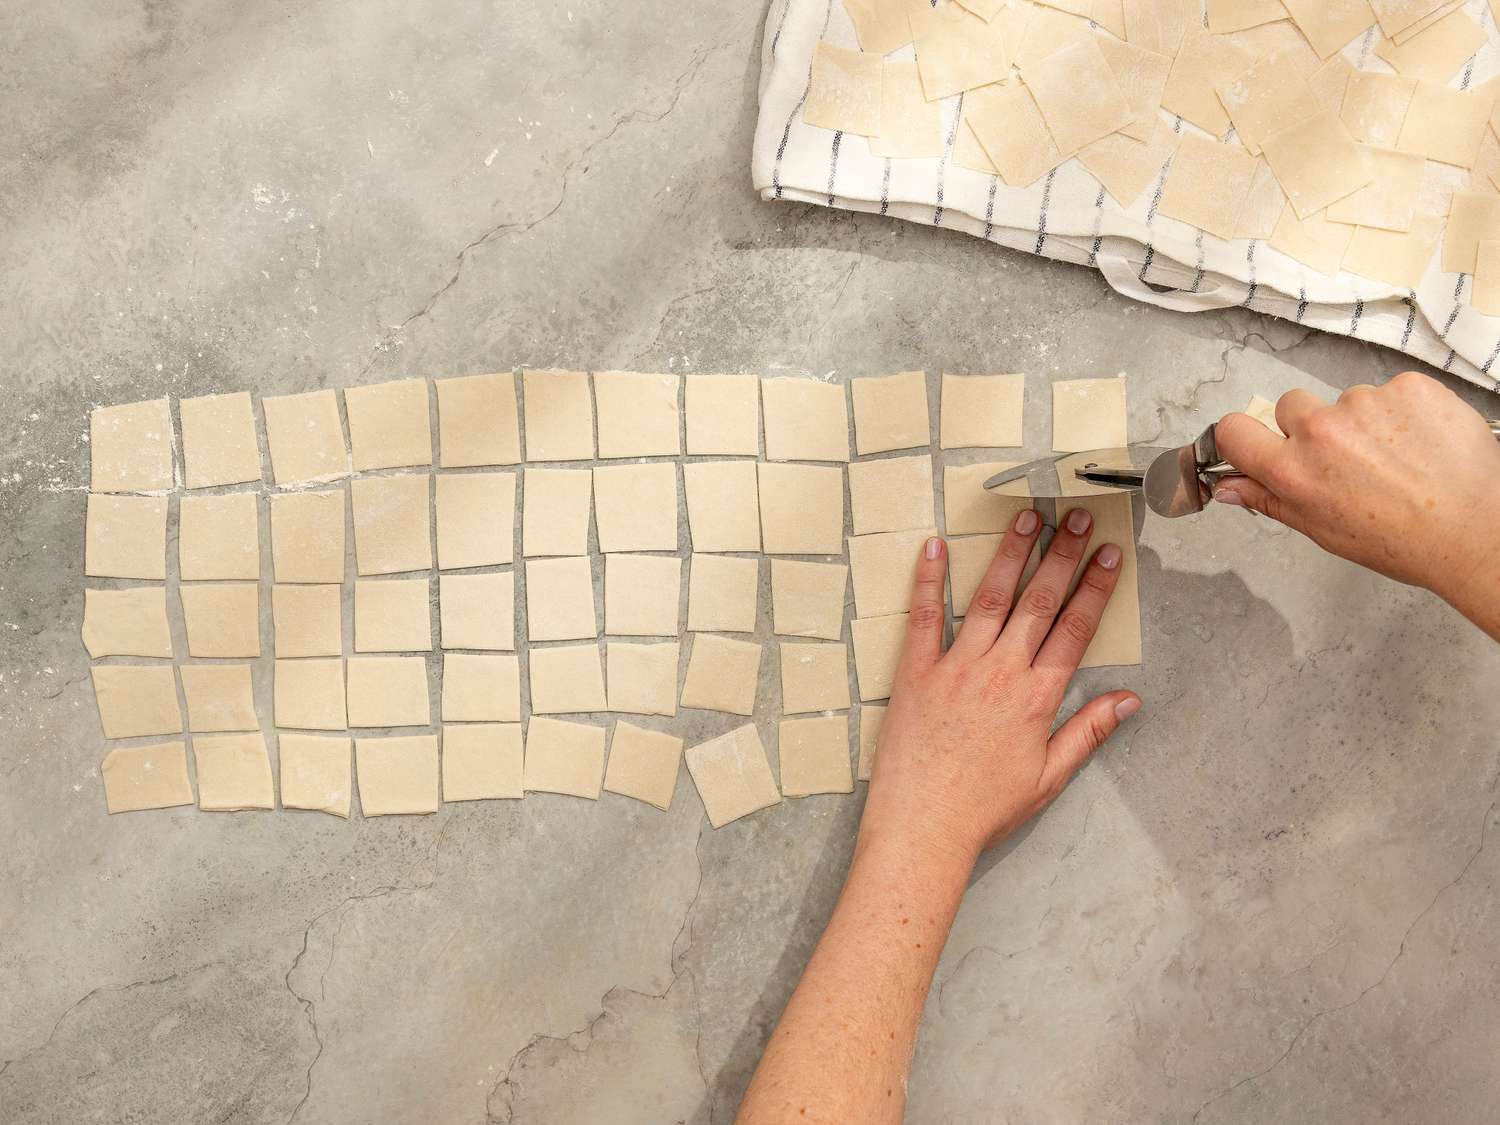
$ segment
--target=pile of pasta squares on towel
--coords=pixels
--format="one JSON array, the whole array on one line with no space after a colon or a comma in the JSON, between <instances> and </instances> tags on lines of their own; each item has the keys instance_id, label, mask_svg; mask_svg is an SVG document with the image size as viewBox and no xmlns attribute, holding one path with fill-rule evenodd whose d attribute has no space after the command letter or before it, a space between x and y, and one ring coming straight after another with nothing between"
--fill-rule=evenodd
<instances>
[{"instance_id":1,"label":"pile of pasta squares on towel","mask_svg":"<svg viewBox=\"0 0 1500 1125\"><path fill-rule=\"evenodd\" d=\"M939 440L931 432L928 378L919 371L832 384L811 378L529 371L371 385L258 399L244 392L102 407L92 412L83 630L107 752L101 771L111 812L192 804L209 811L277 808L309 809L349 817L356 792L362 815L434 812L443 801L514 799L538 790L597 800L604 789L667 809L684 759L715 827L789 797L849 792L868 772L905 629L912 571L926 536L950 535L952 612L961 619L1001 535L1028 497L986 493L982 483L1002 465L984 451L1022 447L1023 376L943 376ZM1086 663L1138 664L1141 644L1129 496L1084 496L1103 535L1126 548L1121 588ZM1065 450L1120 446L1127 438L1123 379L1056 383L1056 445ZM717 712L724 733L687 749L672 727L687 712L699 730ZM775 726L779 781L754 720ZM767 648L775 649L780 693L761 676Z\"/></svg>"}]
</instances>

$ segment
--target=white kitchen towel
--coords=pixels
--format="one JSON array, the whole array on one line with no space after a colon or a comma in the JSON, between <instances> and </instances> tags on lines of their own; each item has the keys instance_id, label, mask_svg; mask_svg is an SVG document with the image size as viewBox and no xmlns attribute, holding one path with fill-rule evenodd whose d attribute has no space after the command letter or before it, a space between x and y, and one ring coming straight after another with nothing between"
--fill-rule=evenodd
<instances>
[{"instance_id":1,"label":"white kitchen towel","mask_svg":"<svg viewBox=\"0 0 1500 1125\"><path fill-rule=\"evenodd\" d=\"M765 29L758 120L752 155L752 184L767 200L793 200L880 214L956 229L1014 249L1098 268L1119 293L1163 307L1191 311L1241 306L1335 333L1388 345L1492 390L1500 390L1500 318L1481 315L1470 306L1472 276L1442 272L1437 253L1416 290L1404 290L1347 273L1321 275L1260 240L1223 240L1156 212L1163 176L1129 208L1121 208L1074 159L1028 188L1011 188L998 178L958 166L951 161L963 95L947 98L941 107L947 149L941 158L892 159L873 156L865 138L807 125L801 117L817 41L858 49L857 38L841 0L771 0ZM1500 71L1500 36L1487 0L1472 0L1465 6L1491 39L1453 84L1467 88ZM1351 65L1385 69L1369 52L1379 38L1374 29L1344 52ZM915 58L910 44L891 58Z\"/></svg>"}]
</instances>

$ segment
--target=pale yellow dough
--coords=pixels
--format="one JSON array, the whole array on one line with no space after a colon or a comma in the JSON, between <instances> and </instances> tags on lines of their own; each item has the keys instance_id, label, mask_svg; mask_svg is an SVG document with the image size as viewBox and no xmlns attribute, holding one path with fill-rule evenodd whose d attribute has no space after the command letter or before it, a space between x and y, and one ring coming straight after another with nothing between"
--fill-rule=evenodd
<instances>
[{"instance_id":1,"label":"pale yellow dough","mask_svg":"<svg viewBox=\"0 0 1500 1125\"><path fill-rule=\"evenodd\" d=\"M718 711L747 716L754 714L761 659L761 645L751 642L727 639L710 634L694 634L680 702L682 707Z\"/></svg>"},{"instance_id":2,"label":"pale yellow dough","mask_svg":"<svg viewBox=\"0 0 1500 1125\"><path fill-rule=\"evenodd\" d=\"M908 11L925 98L934 101L978 87L1005 81L1012 61L1003 23L990 23L952 2L935 7L924 4L911 4Z\"/></svg>"},{"instance_id":3,"label":"pale yellow dough","mask_svg":"<svg viewBox=\"0 0 1500 1125\"><path fill-rule=\"evenodd\" d=\"M350 815L352 788L352 740L346 736L311 735L283 732L278 735L278 761L282 808L303 809L322 812L348 819Z\"/></svg>"},{"instance_id":4,"label":"pale yellow dough","mask_svg":"<svg viewBox=\"0 0 1500 1125\"><path fill-rule=\"evenodd\" d=\"M356 581L354 589L354 651L358 653L424 652L432 649L432 634L430 617L431 583L428 577L409 579L363 579ZM281 653L279 637L277 655L291 656L336 655L328 652Z\"/></svg>"},{"instance_id":5,"label":"pale yellow dough","mask_svg":"<svg viewBox=\"0 0 1500 1125\"><path fill-rule=\"evenodd\" d=\"M1473 274L1476 270L1479 244L1484 241L1500 240L1500 196L1487 193L1457 192L1452 196L1451 207L1443 238L1442 267L1447 272Z\"/></svg>"},{"instance_id":6,"label":"pale yellow dough","mask_svg":"<svg viewBox=\"0 0 1500 1125\"><path fill-rule=\"evenodd\" d=\"M526 467L523 479L522 532L523 553L526 557L582 555L587 554L593 490L593 475L590 469L557 469Z\"/></svg>"},{"instance_id":7,"label":"pale yellow dough","mask_svg":"<svg viewBox=\"0 0 1500 1125\"><path fill-rule=\"evenodd\" d=\"M797 642L782 642L779 647L783 713L792 714L847 709L850 705L848 678L848 652L845 644Z\"/></svg>"},{"instance_id":8,"label":"pale yellow dough","mask_svg":"<svg viewBox=\"0 0 1500 1125\"><path fill-rule=\"evenodd\" d=\"M1071 154L1059 150L1029 89L1022 82L1012 82L1007 85L996 84L970 92L965 98L965 119L988 157L1006 184L1013 187L1027 187L1064 162Z\"/></svg>"},{"instance_id":9,"label":"pale yellow dough","mask_svg":"<svg viewBox=\"0 0 1500 1125\"><path fill-rule=\"evenodd\" d=\"M351 460L345 444L335 390L329 389L293 395L265 397L261 401L274 480L278 486L343 478L350 474Z\"/></svg>"},{"instance_id":10,"label":"pale yellow dough","mask_svg":"<svg viewBox=\"0 0 1500 1125\"><path fill-rule=\"evenodd\" d=\"M782 559L771 559L771 580L773 611L773 632L779 635L837 640L841 637L848 585L849 567L841 563L821 563Z\"/></svg>"},{"instance_id":11,"label":"pale yellow dough","mask_svg":"<svg viewBox=\"0 0 1500 1125\"><path fill-rule=\"evenodd\" d=\"M1279 54L1260 59L1236 77L1221 81L1216 88L1220 101L1234 125L1240 140L1252 155L1258 155L1265 138L1292 123L1310 118L1321 112L1321 106L1291 55Z\"/></svg>"},{"instance_id":12,"label":"pale yellow dough","mask_svg":"<svg viewBox=\"0 0 1500 1125\"><path fill-rule=\"evenodd\" d=\"M601 792L605 763L605 731L602 727L543 718L533 718L528 725L524 760L524 787L527 792L543 791L597 800Z\"/></svg>"},{"instance_id":13,"label":"pale yellow dough","mask_svg":"<svg viewBox=\"0 0 1500 1125\"><path fill-rule=\"evenodd\" d=\"M855 378L850 382L855 428L856 450L861 455L928 446L931 438L925 374L919 370L882 377Z\"/></svg>"},{"instance_id":14,"label":"pale yellow dough","mask_svg":"<svg viewBox=\"0 0 1500 1125\"><path fill-rule=\"evenodd\" d=\"M91 672L104 738L112 739L181 733L184 728L177 697L175 676L171 665L112 665L93 665Z\"/></svg>"},{"instance_id":15,"label":"pale yellow dough","mask_svg":"<svg viewBox=\"0 0 1500 1125\"><path fill-rule=\"evenodd\" d=\"M525 570L528 634L529 641L592 639L598 636L598 626L594 608L594 592L591 562L586 556L527 561Z\"/></svg>"},{"instance_id":16,"label":"pale yellow dough","mask_svg":"<svg viewBox=\"0 0 1500 1125\"><path fill-rule=\"evenodd\" d=\"M179 404L182 432L185 482L188 489L260 481L262 473L251 398L245 391L183 399Z\"/></svg>"},{"instance_id":17,"label":"pale yellow dough","mask_svg":"<svg viewBox=\"0 0 1500 1125\"><path fill-rule=\"evenodd\" d=\"M1356 71L1349 76L1340 114L1341 119L1357 141L1368 144L1395 147L1418 83L1414 78L1377 72Z\"/></svg>"},{"instance_id":18,"label":"pale yellow dough","mask_svg":"<svg viewBox=\"0 0 1500 1125\"><path fill-rule=\"evenodd\" d=\"M603 784L604 789L650 804L664 811L669 809L673 798L683 754L683 740L665 733L644 729L624 721L616 722L609 748L609 756Z\"/></svg>"},{"instance_id":19,"label":"pale yellow dough","mask_svg":"<svg viewBox=\"0 0 1500 1125\"><path fill-rule=\"evenodd\" d=\"M1369 0L1383 33L1388 36L1394 36L1425 20L1435 10L1448 6L1441 0Z\"/></svg>"},{"instance_id":20,"label":"pale yellow dough","mask_svg":"<svg viewBox=\"0 0 1500 1125\"><path fill-rule=\"evenodd\" d=\"M859 744L857 774L857 781L867 781L871 779L881 729L886 713L885 705L862 704L859 713Z\"/></svg>"},{"instance_id":21,"label":"pale yellow dough","mask_svg":"<svg viewBox=\"0 0 1500 1125\"><path fill-rule=\"evenodd\" d=\"M361 810L364 816L436 813L440 804L439 740L434 734L398 737L359 737L354 740Z\"/></svg>"},{"instance_id":22,"label":"pale yellow dough","mask_svg":"<svg viewBox=\"0 0 1500 1125\"><path fill-rule=\"evenodd\" d=\"M749 633L754 631L758 607L759 559L695 553L690 560L689 585L688 632L712 631ZM773 560L773 579L775 565L779 560Z\"/></svg>"},{"instance_id":23,"label":"pale yellow dough","mask_svg":"<svg viewBox=\"0 0 1500 1125\"><path fill-rule=\"evenodd\" d=\"M1079 163L1096 178L1115 200L1125 207L1130 207L1162 174L1177 148L1180 138L1167 127L1159 125L1149 142L1136 141L1122 133L1105 137L1078 153Z\"/></svg>"},{"instance_id":24,"label":"pale yellow dough","mask_svg":"<svg viewBox=\"0 0 1500 1125\"><path fill-rule=\"evenodd\" d=\"M933 527L935 507L932 457L924 454L919 456L878 459L851 463L848 469L853 531L857 535Z\"/></svg>"},{"instance_id":25,"label":"pale yellow dough","mask_svg":"<svg viewBox=\"0 0 1500 1125\"><path fill-rule=\"evenodd\" d=\"M511 654L476 654L444 653L442 670L441 716L444 722L518 722L521 716L519 658Z\"/></svg>"},{"instance_id":26,"label":"pale yellow dough","mask_svg":"<svg viewBox=\"0 0 1500 1125\"><path fill-rule=\"evenodd\" d=\"M1419 214L1414 218L1412 230L1406 233L1385 231L1372 228L1357 228L1344 254L1341 267L1349 272L1383 282L1404 290L1414 289L1421 281L1437 249L1443 227L1443 219L1441 215Z\"/></svg>"},{"instance_id":27,"label":"pale yellow dough","mask_svg":"<svg viewBox=\"0 0 1500 1125\"><path fill-rule=\"evenodd\" d=\"M193 804L195 800L186 765L186 746L181 740L164 743L114 748L106 756L101 767L108 812L112 814Z\"/></svg>"},{"instance_id":28,"label":"pale yellow dough","mask_svg":"<svg viewBox=\"0 0 1500 1125\"><path fill-rule=\"evenodd\" d=\"M1140 116L1128 100L1104 54L1091 37L1070 43L1035 63L1023 68L1023 76L1060 151L1073 152L1117 130L1130 126Z\"/></svg>"},{"instance_id":29,"label":"pale yellow dough","mask_svg":"<svg viewBox=\"0 0 1500 1125\"><path fill-rule=\"evenodd\" d=\"M1259 421L1269 429L1278 434L1285 436L1278 425L1275 414L1276 404L1272 401L1257 395L1251 398L1243 412Z\"/></svg>"},{"instance_id":30,"label":"pale yellow dough","mask_svg":"<svg viewBox=\"0 0 1500 1125\"><path fill-rule=\"evenodd\" d=\"M1235 237L1265 240L1271 238L1274 233L1276 225L1287 205L1286 197L1269 166L1262 160L1257 162L1256 170L1236 224Z\"/></svg>"},{"instance_id":31,"label":"pale yellow dough","mask_svg":"<svg viewBox=\"0 0 1500 1125\"><path fill-rule=\"evenodd\" d=\"M514 557L516 482L515 473L485 473L439 474L436 478L436 534L438 567L445 570L511 564Z\"/></svg>"},{"instance_id":32,"label":"pale yellow dough","mask_svg":"<svg viewBox=\"0 0 1500 1125\"><path fill-rule=\"evenodd\" d=\"M368 386L345 388L344 394L353 454L353 465L357 471L431 465L433 460L427 383L425 379L406 379Z\"/></svg>"},{"instance_id":33,"label":"pale yellow dough","mask_svg":"<svg viewBox=\"0 0 1500 1125\"><path fill-rule=\"evenodd\" d=\"M1123 0L1123 12L1127 40L1136 45L1170 56L1175 56L1191 19L1197 15L1197 5L1185 0Z\"/></svg>"},{"instance_id":34,"label":"pale yellow dough","mask_svg":"<svg viewBox=\"0 0 1500 1125\"><path fill-rule=\"evenodd\" d=\"M828 461L847 462L850 458L848 434L849 421L843 385L803 378L768 378L762 380L762 404L764 416L767 461Z\"/></svg>"},{"instance_id":35,"label":"pale yellow dough","mask_svg":"<svg viewBox=\"0 0 1500 1125\"><path fill-rule=\"evenodd\" d=\"M678 506L677 466L671 463L649 463L594 468L593 473L596 524L600 551L607 553L626 551L674 551L678 549Z\"/></svg>"},{"instance_id":36,"label":"pale yellow dough","mask_svg":"<svg viewBox=\"0 0 1500 1125\"><path fill-rule=\"evenodd\" d=\"M757 456L760 449L760 429L759 378L754 375L686 375L684 384L686 452L691 455L734 455Z\"/></svg>"},{"instance_id":37,"label":"pale yellow dough","mask_svg":"<svg viewBox=\"0 0 1500 1125\"><path fill-rule=\"evenodd\" d=\"M90 487L93 492L154 492L170 490L174 483L173 456L173 429L168 399L96 408L90 412L90 452L91 472Z\"/></svg>"},{"instance_id":38,"label":"pale yellow dough","mask_svg":"<svg viewBox=\"0 0 1500 1125\"><path fill-rule=\"evenodd\" d=\"M942 449L985 447L1020 447L1024 441L1023 431L1025 376L1021 373L992 375L964 376L945 373L942 377L940 443Z\"/></svg>"},{"instance_id":39,"label":"pale yellow dough","mask_svg":"<svg viewBox=\"0 0 1500 1125\"><path fill-rule=\"evenodd\" d=\"M440 464L445 468L518 464L521 460L518 411L514 375L508 372L434 380L438 403Z\"/></svg>"},{"instance_id":40,"label":"pale yellow dough","mask_svg":"<svg viewBox=\"0 0 1500 1125\"><path fill-rule=\"evenodd\" d=\"M779 759L782 791L786 797L802 797L820 794L845 794L854 791L849 749L849 718L846 714L785 720L778 725Z\"/></svg>"},{"instance_id":41,"label":"pale yellow dough","mask_svg":"<svg viewBox=\"0 0 1500 1125\"><path fill-rule=\"evenodd\" d=\"M444 649L462 649L510 651L515 649L516 608L513 571L470 575L443 574L439 581L440 637Z\"/></svg>"},{"instance_id":42,"label":"pale yellow dough","mask_svg":"<svg viewBox=\"0 0 1500 1125\"><path fill-rule=\"evenodd\" d=\"M275 660L273 687L274 720L277 726L316 730L345 730L347 725L344 660L338 658L328 659Z\"/></svg>"},{"instance_id":43,"label":"pale yellow dough","mask_svg":"<svg viewBox=\"0 0 1500 1125\"><path fill-rule=\"evenodd\" d=\"M1162 215L1188 223L1220 238L1234 238L1238 220L1255 176L1257 161L1242 148L1193 135L1185 135L1180 140L1164 183L1158 209Z\"/></svg>"},{"instance_id":44,"label":"pale yellow dough","mask_svg":"<svg viewBox=\"0 0 1500 1125\"><path fill-rule=\"evenodd\" d=\"M347 664L347 711L349 727L391 727L426 726L431 720L428 687L427 658L419 656L352 657Z\"/></svg>"},{"instance_id":45,"label":"pale yellow dough","mask_svg":"<svg viewBox=\"0 0 1500 1125\"><path fill-rule=\"evenodd\" d=\"M1456 91L1431 81L1419 81L1403 124L1397 147L1403 151L1462 168L1474 168L1495 104L1495 90Z\"/></svg>"},{"instance_id":46,"label":"pale yellow dough","mask_svg":"<svg viewBox=\"0 0 1500 1125\"><path fill-rule=\"evenodd\" d=\"M898 62L887 59L883 61L881 91L880 134L869 139L871 155L896 158L935 158L943 155L944 139L941 127L941 104L926 100L915 61Z\"/></svg>"},{"instance_id":47,"label":"pale yellow dough","mask_svg":"<svg viewBox=\"0 0 1500 1125\"><path fill-rule=\"evenodd\" d=\"M768 554L839 555L842 551L844 523L844 473L840 467L760 463L757 467L763 550Z\"/></svg>"},{"instance_id":48,"label":"pale yellow dough","mask_svg":"<svg viewBox=\"0 0 1500 1125\"><path fill-rule=\"evenodd\" d=\"M188 716L188 729L192 732L233 732L258 730L258 725L253 690L252 672L250 665L200 664L183 664L180 669Z\"/></svg>"},{"instance_id":49,"label":"pale yellow dough","mask_svg":"<svg viewBox=\"0 0 1500 1125\"><path fill-rule=\"evenodd\" d=\"M1288 255L1317 272L1329 275L1337 273L1355 230L1353 226L1329 221L1325 210L1304 219L1299 218L1290 202L1285 208L1269 243L1272 248Z\"/></svg>"},{"instance_id":50,"label":"pale yellow dough","mask_svg":"<svg viewBox=\"0 0 1500 1125\"><path fill-rule=\"evenodd\" d=\"M1111 494L1077 498L1072 504L1088 510L1093 518L1093 529L1083 557L1088 558L1100 546L1108 542L1120 545L1122 556L1116 588L1104 613L1095 636L1085 653L1080 667L1087 668L1106 666L1140 664L1142 660L1142 644L1137 565L1131 495L1126 492L1116 492ZM1082 573L1081 567L1069 591L1070 596Z\"/></svg>"},{"instance_id":51,"label":"pale yellow dough","mask_svg":"<svg viewBox=\"0 0 1500 1125\"><path fill-rule=\"evenodd\" d=\"M1125 136L1142 141L1150 140L1160 124L1161 97L1174 60L1169 56L1109 37L1098 37L1096 42L1129 106L1132 119L1119 129Z\"/></svg>"},{"instance_id":52,"label":"pale yellow dough","mask_svg":"<svg viewBox=\"0 0 1500 1125\"><path fill-rule=\"evenodd\" d=\"M1002 532L1008 529L1021 510L1032 507L1027 480L1022 479L990 492L984 488L985 482L999 473L1017 466L1017 462L990 462L964 466L948 465L944 470L945 534L962 535L980 532Z\"/></svg>"},{"instance_id":53,"label":"pale yellow dough","mask_svg":"<svg viewBox=\"0 0 1500 1125\"><path fill-rule=\"evenodd\" d=\"M851 632L860 698L862 702L889 698L907 631L908 613L900 613L851 621Z\"/></svg>"},{"instance_id":54,"label":"pale yellow dough","mask_svg":"<svg viewBox=\"0 0 1500 1125\"><path fill-rule=\"evenodd\" d=\"M1326 216L1330 221L1401 231L1410 230L1426 164L1422 155L1369 146L1361 146L1362 152L1372 176L1371 184L1327 208Z\"/></svg>"},{"instance_id":55,"label":"pale yellow dough","mask_svg":"<svg viewBox=\"0 0 1500 1125\"><path fill-rule=\"evenodd\" d=\"M186 630L189 656L205 658L230 658L259 657L260 651L258 585L251 583L180 585L179 590Z\"/></svg>"},{"instance_id":56,"label":"pale yellow dough","mask_svg":"<svg viewBox=\"0 0 1500 1125\"><path fill-rule=\"evenodd\" d=\"M342 587L337 585L291 585L279 584L272 587L272 603L274 655L279 658L339 656L343 651L342 626Z\"/></svg>"},{"instance_id":57,"label":"pale yellow dough","mask_svg":"<svg viewBox=\"0 0 1500 1125\"><path fill-rule=\"evenodd\" d=\"M173 657L173 646L166 611L165 588L160 585L110 590L86 588L82 632L83 644L90 657L95 659L108 656Z\"/></svg>"},{"instance_id":58,"label":"pale yellow dough","mask_svg":"<svg viewBox=\"0 0 1500 1125\"><path fill-rule=\"evenodd\" d=\"M344 579L346 567L345 524L345 493L340 491L276 494L269 498L273 572L277 583L340 583Z\"/></svg>"},{"instance_id":59,"label":"pale yellow dough","mask_svg":"<svg viewBox=\"0 0 1500 1125\"><path fill-rule=\"evenodd\" d=\"M1058 452L1074 452L1125 447L1128 443L1127 430L1126 387L1124 378L1107 378L1057 382L1053 384L1053 451Z\"/></svg>"},{"instance_id":60,"label":"pale yellow dough","mask_svg":"<svg viewBox=\"0 0 1500 1125\"><path fill-rule=\"evenodd\" d=\"M1281 0L1207 0L1206 12L1209 30L1218 34L1240 31L1277 20L1286 19L1288 14Z\"/></svg>"},{"instance_id":61,"label":"pale yellow dough","mask_svg":"<svg viewBox=\"0 0 1500 1125\"><path fill-rule=\"evenodd\" d=\"M442 739L442 784L444 801L459 801L497 799L521 799L524 795L523 779L524 757L522 730L519 723L484 723L458 726L444 725Z\"/></svg>"},{"instance_id":62,"label":"pale yellow dough","mask_svg":"<svg viewBox=\"0 0 1500 1125\"><path fill-rule=\"evenodd\" d=\"M1374 52L1400 74L1443 84L1454 78L1469 60L1486 45L1487 39L1484 31L1472 18L1462 11L1454 11L1417 35L1400 43L1386 40L1376 46Z\"/></svg>"},{"instance_id":63,"label":"pale yellow dough","mask_svg":"<svg viewBox=\"0 0 1500 1125\"><path fill-rule=\"evenodd\" d=\"M694 552L756 552L760 550L760 521L756 464L751 460L686 463L682 466L692 545Z\"/></svg>"},{"instance_id":64,"label":"pale yellow dough","mask_svg":"<svg viewBox=\"0 0 1500 1125\"><path fill-rule=\"evenodd\" d=\"M523 377L525 436L525 454L528 461L592 460L595 451L593 407L588 376L585 372L550 371L525 371Z\"/></svg>"},{"instance_id":65,"label":"pale yellow dough","mask_svg":"<svg viewBox=\"0 0 1500 1125\"><path fill-rule=\"evenodd\" d=\"M169 500L165 497L118 496L90 493L86 502L85 551L85 576L94 577L133 578L161 581L165 579L166 559L166 526Z\"/></svg>"},{"instance_id":66,"label":"pale yellow dough","mask_svg":"<svg viewBox=\"0 0 1500 1125\"><path fill-rule=\"evenodd\" d=\"M935 528L851 537L848 542L856 615L868 618L903 612L909 607L914 571L927 539L935 535Z\"/></svg>"},{"instance_id":67,"label":"pale yellow dough","mask_svg":"<svg viewBox=\"0 0 1500 1125\"><path fill-rule=\"evenodd\" d=\"M254 493L241 492L218 495L183 496L179 502L179 576L182 581L258 579L260 566L258 499Z\"/></svg>"},{"instance_id":68,"label":"pale yellow dough","mask_svg":"<svg viewBox=\"0 0 1500 1125\"><path fill-rule=\"evenodd\" d=\"M908 0L845 0L844 7L853 25L857 39L863 51L884 56L912 41L911 29L907 16Z\"/></svg>"},{"instance_id":69,"label":"pale yellow dough","mask_svg":"<svg viewBox=\"0 0 1500 1125\"><path fill-rule=\"evenodd\" d=\"M810 80L803 109L803 119L809 125L871 137L879 134L881 126L882 61L879 55L841 48L820 40L814 50Z\"/></svg>"},{"instance_id":70,"label":"pale yellow dough","mask_svg":"<svg viewBox=\"0 0 1500 1125\"><path fill-rule=\"evenodd\" d=\"M357 571L362 576L431 569L432 559L429 494L430 474L356 478L352 483L351 492Z\"/></svg>"},{"instance_id":71,"label":"pale yellow dough","mask_svg":"<svg viewBox=\"0 0 1500 1125\"><path fill-rule=\"evenodd\" d=\"M681 451L679 401L680 378L671 374L608 371L594 374L594 392L598 421L598 455L601 459L679 455Z\"/></svg>"},{"instance_id":72,"label":"pale yellow dough","mask_svg":"<svg viewBox=\"0 0 1500 1125\"><path fill-rule=\"evenodd\" d=\"M533 715L547 714L601 712L607 709L606 693L598 644L588 643L529 649L528 665L531 709Z\"/></svg>"},{"instance_id":73,"label":"pale yellow dough","mask_svg":"<svg viewBox=\"0 0 1500 1125\"><path fill-rule=\"evenodd\" d=\"M274 781L263 735L258 731L252 733L199 736L192 739L198 787L198 807L205 811L237 811L255 809L273 809L275 805Z\"/></svg>"},{"instance_id":74,"label":"pale yellow dough","mask_svg":"<svg viewBox=\"0 0 1500 1125\"><path fill-rule=\"evenodd\" d=\"M711 825L716 829L749 814L779 803L781 799L757 730L753 724L747 724L727 734L687 749L685 759Z\"/></svg>"},{"instance_id":75,"label":"pale yellow dough","mask_svg":"<svg viewBox=\"0 0 1500 1125\"><path fill-rule=\"evenodd\" d=\"M679 643L674 642L657 644L629 644L610 642L606 645L607 710L611 711L647 715L674 716L677 712L677 695L679 660Z\"/></svg>"},{"instance_id":76,"label":"pale yellow dough","mask_svg":"<svg viewBox=\"0 0 1500 1125\"><path fill-rule=\"evenodd\" d=\"M1349 195L1371 182L1372 177L1356 143L1337 115L1330 111L1325 111L1299 123L1291 125L1267 138L1264 147L1265 156L1299 218L1306 219L1330 204Z\"/></svg>"},{"instance_id":77,"label":"pale yellow dough","mask_svg":"<svg viewBox=\"0 0 1500 1125\"><path fill-rule=\"evenodd\" d=\"M1196 20L1189 23L1162 94L1162 106L1218 138L1228 131L1230 121L1215 91L1215 84L1244 70L1254 59L1231 37L1211 35Z\"/></svg>"},{"instance_id":78,"label":"pale yellow dough","mask_svg":"<svg viewBox=\"0 0 1500 1125\"><path fill-rule=\"evenodd\" d=\"M681 588L681 561L678 557L614 554L605 557L605 632L616 636L676 636L679 631L679 612Z\"/></svg>"},{"instance_id":79,"label":"pale yellow dough","mask_svg":"<svg viewBox=\"0 0 1500 1125\"><path fill-rule=\"evenodd\" d=\"M1479 242L1471 306L1477 311L1488 316L1500 316L1500 241L1488 240Z\"/></svg>"},{"instance_id":80,"label":"pale yellow dough","mask_svg":"<svg viewBox=\"0 0 1500 1125\"><path fill-rule=\"evenodd\" d=\"M1329 58L1371 26L1376 20L1367 0L1282 0L1288 12L1321 58Z\"/></svg>"}]
</instances>

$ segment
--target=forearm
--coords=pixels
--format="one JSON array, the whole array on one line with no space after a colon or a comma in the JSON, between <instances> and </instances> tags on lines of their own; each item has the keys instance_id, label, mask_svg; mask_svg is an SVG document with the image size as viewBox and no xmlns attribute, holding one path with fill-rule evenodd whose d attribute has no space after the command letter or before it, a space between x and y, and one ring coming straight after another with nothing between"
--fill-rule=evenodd
<instances>
[{"instance_id":1,"label":"forearm","mask_svg":"<svg viewBox=\"0 0 1500 1125\"><path fill-rule=\"evenodd\" d=\"M931 981L972 868L973 857L938 851L923 852L897 839L862 832L846 883L828 926L765 1051L736 1119L743 1125L766 1125L777 1122L900 1122L904 1110L907 1079L918 1025Z\"/></svg>"}]
</instances>

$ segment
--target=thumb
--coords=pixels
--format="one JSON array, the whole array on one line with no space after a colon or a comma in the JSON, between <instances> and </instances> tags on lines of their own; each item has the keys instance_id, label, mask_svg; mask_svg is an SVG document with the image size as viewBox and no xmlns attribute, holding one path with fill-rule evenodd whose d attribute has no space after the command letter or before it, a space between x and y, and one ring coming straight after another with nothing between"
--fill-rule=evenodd
<instances>
[{"instance_id":1,"label":"thumb","mask_svg":"<svg viewBox=\"0 0 1500 1125\"><path fill-rule=\"evenodd\" d=\"M1242 476L1233 476L1222 479L1214 490L1213 500L1221 504L1248 508L1296 530L1303 531L1300 521L1286 502L1261 483L1251 478Z\"/></svg>"},{"instance_id":2,"label":"thumb","mask_svg":"<svg viewBox=\"0 0 1500 1125\"><path fill-rule=\"evenodd\" d=\"M1135 693L1122 690L1106 694L1092 700L1059 727L1049 740L1046 764L1042 774L1042 787L1053 792L1061 789L1093 754L1118 728L1123 722L1140 710L1142 700Z\"/></svg>"}]
</instances>

